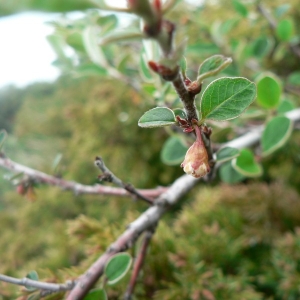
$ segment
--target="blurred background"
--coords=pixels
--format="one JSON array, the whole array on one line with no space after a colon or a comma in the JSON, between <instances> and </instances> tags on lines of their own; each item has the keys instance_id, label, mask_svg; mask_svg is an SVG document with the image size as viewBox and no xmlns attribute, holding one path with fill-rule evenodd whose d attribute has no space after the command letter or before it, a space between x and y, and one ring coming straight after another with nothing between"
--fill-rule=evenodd
<instances>
[{"instance_id":1,"label":"blurred background","mask_svg":"<svg viewBox=\"0 0 300 300\"><path fill-rule=\"evenodd\" d=\"M145 67L145 63L153 54L153 45L134 40L115 43L106 42L115 30L135 34L139 29L139 20L131 15L100 11L94 3L85 0L45 1L40 0L0 1L0 129L5 129L9 135L3 149L6 155L17 162L53 175L91 185L97 183L98 170L92 165L95 155L102 156L107 166L120 178L140 188L149 188L170 184L183 173L179 165L167 165L160 153L169 133L162 129L145 130L138 127L136 123L145 110L161 104L180 105L177 95ZM299 126L294 131L286 145L267 158L260 159L264 171L262 176L251 179L236 175L227 180L220 173L212 185L200 184L166 215L157 230L136 289L136 299L250 299L300 299L300 151ZM61 282L79 276L136 217L146 209L145 204L133 201L129 198L78 195L52 187L28 182L25 195L17 194L18 181L10 179L13 174L0 168L0 273L23 278L30 270L36 270L42 280ZM211 1L180 1L166 16L177 24L177 44L188 35L188 44L185 54L188 64L188 76L194 78L200 63L212 54L222 54L233 58L233 64L220 76L243 76L255 81L258 76L267 72L276 77L283 90L277 109L267 110L254 103L250 110L252 114L214 128L213 142L219 144L235 137L239 128L261 124L264 117L291 110L299 106L300 86L300 10L298 1L215 0ZM0 299L27 299L21 288L0 282ZM128 280L124 279L120 285L108 289L109 299L122 299ZM124 8L124 2L115 0L108 3ZM52 295L52 299L63 299L63 295ZM95 35L98 43L104 46L95 48Z\"/></svg>"}]
</instances>

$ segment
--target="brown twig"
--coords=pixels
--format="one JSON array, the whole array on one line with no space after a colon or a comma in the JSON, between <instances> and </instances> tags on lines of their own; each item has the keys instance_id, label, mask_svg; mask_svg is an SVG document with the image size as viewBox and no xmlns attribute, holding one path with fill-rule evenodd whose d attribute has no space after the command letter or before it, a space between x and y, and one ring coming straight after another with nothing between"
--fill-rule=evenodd
<instances>
[{"instance_id":1,"label":"brown twig","mask_svg":"<svg viewBox=\"0 0 300 300\"><path fill-rule=\"evenodd\" d=\"M134 196L148 203L149 204L153 204L153 201L140 193L130 184L126 184L112 173L110 169L107 168L104 162L101 157L96 157L95 161L95 165L104 173L98 177L101 180L103 180L111 182L124 189Z\"/></svg>"},{"instance_id":2,"label":"brown twig","mask_svg":"<svg viewBox=\"0 0 300 300\"><path fill-rule=\"evenodd\" d=\"M141 233L150 229L158 223L162 216L167 210L178 202L181 197L191 190L200 180L188 175L183 175L174 182L166 192L159 196L154 205L149 208L133 222L128 227L124 233L112 244L104 254L100 256L98 260L88 269L86 273L79 278L77 284L67 297L67 300L81 300L93 286L102 274L107 261L111 256L121 251L125 251L132 246ZM260 139L263 129L261 125L246 134L231 141L222 146L233 147L239 149L249 147L257 143ZM299 108L284 114L289 118L295 122L300 120L300 108Z\"/></svg>"},{"instance_id":3,"label":"brown twig","mask_svg":"<svg viewBox=\"0 0 300 300\"><path fill-rule=\"evenodd\" d=\"M195 98L196 94L189 91L186 86L183 79L182 75L180 71L178 71L177 75L172 81L172 83L179 97L182 102L187 116L187 120L191 122L194 119L198 120L197 108L196 107L195 102Z\"/></svg>"},{"instance_id":4,"label":"brown twig","mask_svg":"<svg viewBox=\"0 0 300 300\"><path fill-rule=\"evenodd\" d=\"M130 281L128 287L124 296L124 300L131 300L133 292L136 285L137 279L144 262L149 244L153 235L153 231L147 231L145 234L142 246L141 247L140 251L134 265Z\"/></svg>"},{"instance_id":5,"label":"brown twig","mask_svg":"<svg viewBox=\"0 0 300 300\"><path fill-rule=\"evenodd\" d=\"M149 208L133 222L128 227L124 233L119 237L97 261L88 269L86 273L79 278L77 284L67 297L67 300L82 300L84 297L93 286L103 273L104 268L108 259L115 254L126 250L131 247L139 236L145 231L149 230L158 223L162 216L168 209L168 208L176 203L180 198L194 187L198 180L188 175L184 175L175 181L166 193L162 194L157 200L155 205Z\"/></svg>"},{"instance_id":6,"label":"brown twig","mask_svg":"<svg viewBox=\"0 0 300 300\"><path fill-rule=\"evenodd\" d=\"M68 190L73 191L76 195L81 194L105 195L122 196L122 197L131 195L127 191L122 188L111 187L105 186L99 184L91 186L92 185L85 185L72 181L65 180L39 171L20 164L13 161L8 158L2 153L0 153L0 167L3 167L15 173L22 173L28 177L34 182L39 183L50 185L57 186L64 190ZM154 199L160 195L168 189L167 187L159 187L155 189L140 189L136 190L139 194L145 197Z\"/></svg>"}]
</instances>

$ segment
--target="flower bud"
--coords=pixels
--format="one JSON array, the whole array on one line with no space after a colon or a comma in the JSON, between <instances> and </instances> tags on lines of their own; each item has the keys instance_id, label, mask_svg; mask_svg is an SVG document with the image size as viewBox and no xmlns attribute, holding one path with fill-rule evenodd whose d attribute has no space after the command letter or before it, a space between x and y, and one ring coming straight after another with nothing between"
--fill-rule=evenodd
<instances>
[{"instance_id":1,"label":"flower bud","mask_svg":"<svg viewBox=\"0 0 300 300\"><path fill-rule=\"evenodd\" d=\"M200 130L198 126L195 126L195 130L196 132L197 138L193 145L189 148L185 156L185 158L181 166L187 174L191 175L196 178L199 178L204 176L210 171L210 167L208 161L208 155L205 147L203 142Z\"/></svg>"}]
</instances>

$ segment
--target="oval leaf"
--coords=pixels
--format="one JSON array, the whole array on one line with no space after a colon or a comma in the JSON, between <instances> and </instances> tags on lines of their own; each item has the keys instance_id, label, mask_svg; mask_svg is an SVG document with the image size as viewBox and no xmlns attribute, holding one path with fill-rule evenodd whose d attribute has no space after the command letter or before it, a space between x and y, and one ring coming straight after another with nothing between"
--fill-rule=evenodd
<instances>
[{"instance_id":1,"label":"oval leaf","mask_svg":"<svg viewBox=\"0 0 300 300\"><path fill-rule=\"evenodd\" d=\"M181 163L184 159L186 153L188 149L182 142L180 138L176 136L171 136L164 144L161 153L161 159L165 164L170 165L177 165Z\"/></svg>"},{"instance_id":2,"label":"oval leaf","mask_svg":"<svg viewBox=\"0 0 300 300\"><path fill-rule=\"evenodd\" d=\"M86 64L82 64L75 68L74 73L75 71L75 75L79 77L84 76L101 76L106 75L108 74L107 69L96 64L90 63Z\"/></svg>"},{"instance_id":3,"label":"oval leaf","mask_svg":"<svg viewBox=\"0 0 300 300\"><path fill-rule=\"evenodd\" d=\"M232 166L231 162L225 162L220 168L219 174L222 181L229 184L232 184L240 182L245 179L245 176L235 170Z\"/></svg>"},{"instance_id":4,"label":"oval leaf","mask_svg":"<svg viewBox=\"0 0 300 300\"><path fill-rule=\"evenodd\" d=\"M183 119L186 119L187 118L186 114L184 110L179 108L175 108L177 109L173 109L173 111L175 115L175 116L179 116Z\"/></svg>"},{"instance_id":5,"label":"oval leaf","mask_svg":"<svg viewBox=\"0 0 300 300\"><path fill-rule=\"evenodd\" d=\"M2 148L7 137L7 133L4 129L0 131L0 152Z\"/></svg>"},{"instance_id":6,"label":"oval leaf","mask_svg":"<svg viewBox=\"0 0 300 300\"><path fill-rule=\"evenodd\" d=\"M262 141L261 139L262 147L262 155L265 156L273 152L279 148L283 146L290 136L292 131L292 121L288 118L284 116L278 116L269 121L266 126L262 135Z\"/></svg>"},{"instance_id":7,"label":"oval leaf","mask_svg":"<svg viewBox=\"0 0 300 300\"><path fill-rule=\"evenodd\" d=\"M238 0L234 0L232 1L234 9L242 16L245 17L247 17L248 13L248 10L246 6L239 1Z\"/></svg>"},{"instance_id":8,"label":"oval leaf","mask_svg":"<svg viewBox=\"0 0 300 300\"><path fill-rule=\"evenodd\" d=\"M293 35L294 27L293 21L289 19L284 19L279 22L277 27L276 29L276 33L278 37L281 41L289 41Z\"/></svg>"},{"instance_id":9,"label":"oval leaf","mask_svg":"<svg viewBox=\"0 0 300 300\"><path fill-rule=\"evenodd\" d=\"M288 83L292 85L298 86L299 88L300 84L300 71L297 71L292 73L288 76L287 81Z\"/></svg>"},{"instance_id":10,"label":"oval leaf","mask_svg":"<svg viewBox=\"0 0 300 300\"><path fill-rule=\"evenodd\" d=\"M232 161L232 165L234 169L243 175L249 177L257 177L261 175L262 173L262 166L255 162L255 160L253 154L250 150L246 149L241 149L240 154L236 159Z\"/></svg>"},{"instance_id":11,"label":"oval leaf","mask_svg":"<svg viewBox=\"0 0 300 300\"><path fill-rule=\"evenodd\" d=\"M203 79L216 74L227 67L232 61L232 59L224 56L222 55L215 55L206 59L200 66L198 71L198 75L199 75L197 79L198 82L202 82Z\"/></svg>"},{"instance_id":12,"label":"oval leaf","mask_svg":"<svg viewBox=\"0 0 300 300\"><path fill-rule=\"evenodd\" d=\"M127 253L119 253L112 257L108 262L105 268L104 272L108 280L108 285L112 285L119 281L119 280L125 276L131 265L132 260L131 256Z\"/></svg>"},{"instance_id":13,"label":"oval leaf","mask_svg":"<svg viewBox=\"0 0 300 300\"><path fill-rule=\"evenodd\" d=\"M174 113L171 109L164 107L157 107L148 111L139 119L138 124L141 127L147 128L160 127L168 126L176 123L176 121Z\"/></svg>"},{"instance_id":14,"label":"oval leaf","mask_svg":"<svg viewBox=\"0 0 300 300\"><path fill-rule=\"evenodd\" d=\"M139 68L140 72L140 74L142 77L144 81L149 82L153 82L154 79L150 71L145 53L141 53L140 60Z\"/></svg>"},{"instance_id":15,"label":"oval leaf","mask_svg":"<svg viewBox=\"0 0 300 300\"><path fill-rule=\"evenodd\" d=\"M106 293L104 289L95 289L91 291L84 297L84 300L107 300L107 297Z\"/></svg>"},{"instance_id":16,"label":"oval leaf","mask_svg":"<svg viewBox=\"0 0 300 300\"><path fill-rule=\"evenodd\" d=\"M280 104L277 109L277 111L279 114L283 114L296 108L294 104L290 100L284 99L286 100L283 100Z\"/></svg>"},{"instance_id":17,"label":"oval leaf","mask_svg":"<svg viewBox=\"0 0 300 300\"><path fill-rule=\"evenodd\" d=\"M237 157L239 154L239 150L235 148L230 147L226 147L221 149L216 153L217 158L216 161L219 162L225 162Z\"/></svg>"},{"instance_id":18,"label":"oval leaf","mask_svg":"<svg viewBox=\"0 0 300 300\"><path fill-rule=\"evenodd\" d=\"M247 79L238 77L236 78L221 78L214 81L208 85L203 94L201 99L200 108L200 112L202 116L202 120L207 119L222 121L235 118L239 116L253 101L256 95L256 89L255 84Z\"/></svg>"},{"instance_id":19,"label":"oval leaf","mask_svg":"<svg viewBox=\"0 0 300 300\"><path fill-rule=\"evenodd\" d=\"M30 271L26 276L26 278L33 280L38 281L39 279L38 273L34 270ZM25 288L29 291L35 291L37 288L29 286L25 286Z\"/></svg>"},{"instance_id":20,"label":"oval leaf","mask_svg":"<svg viewBox=\"0 0 300 300\"><path fill-rule=\"evenodd\" d=\"M257 101L262 107L267 108L272 108L276 107L279 103L281 94L281 85L277 79L273 76L271 75L269 76L267 75L260 78L257 84Z\"/></svg>"},{"instance_id":21,"label":"oval leaf","mask_svg":"<svg viewBox=\"0 0 300 300\"><path fill-rule=\"evenodd\" d=\"M82 34L83 42L84 46L87 53L92 62L100 66L105 68L107 65L107 61L105 56L102 50L99 46L98 43L98 39L95 27L89 26L83 31L83 36Z\"/></svg>"}]
</instances>

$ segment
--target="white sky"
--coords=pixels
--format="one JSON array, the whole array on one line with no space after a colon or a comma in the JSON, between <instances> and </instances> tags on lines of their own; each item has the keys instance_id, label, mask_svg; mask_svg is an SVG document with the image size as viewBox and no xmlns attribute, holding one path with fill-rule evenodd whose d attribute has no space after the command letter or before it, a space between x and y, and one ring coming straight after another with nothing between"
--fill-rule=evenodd
<instances>
[{"instance_id":1,"label":"white sky","mask_svg":"<svg viewBox=\"0 0 300 300\"><path fill-rule=\"evenodd\" d=\"M59 14L51 14L32 12L27 12L7 17L0 17L0 88L6 85L13 84L19 86L24 86L30 83L38 81L51 81L57 78L59 74L59 69L50 64L57 58L55 54L45 37L53 31L50 25L46 25L45 22L55 20ZM109 4L115 6L126 7L126 0L108 0ZM197 2L200 0L191 0Z\"/></svg>"},{"instance_id":2,"label":"white sky","mask_svg":"<svg viewBox=\"0 0 300 300\"><path fill-rule=\"evenodd\" d=\"M59 69L50 64L57 58L55 54L45 37L53 32L53 30L50 25L46 25L45 22L55 20L60 14L52 14L33 12L27 12L6 17L0 17L0 88L6 85L13 84L19 86L24 86L30 83L38 81L51 81L56 79L59 74ZM126 7L126 0L110 0L109 3L115 6Z\"/></svg>"},{"instance_id":3,"label":"white sky","mask_svg":"<svg viewBox=\"0 0 300 300\"><path fill-rule=\"evenodd\" d=\"M55 54L44 37L52 32L52 28L48 25L43 24L47 21L53 20L53 15L38 13L23 13L7 17L0 18L0 88L5 85L10 84L14 84L19 86L23 86L31 82L37 81L52 80L56 78L59 74L58 69L50 64L55 60Z\"/></svg>"}]
</instances>

